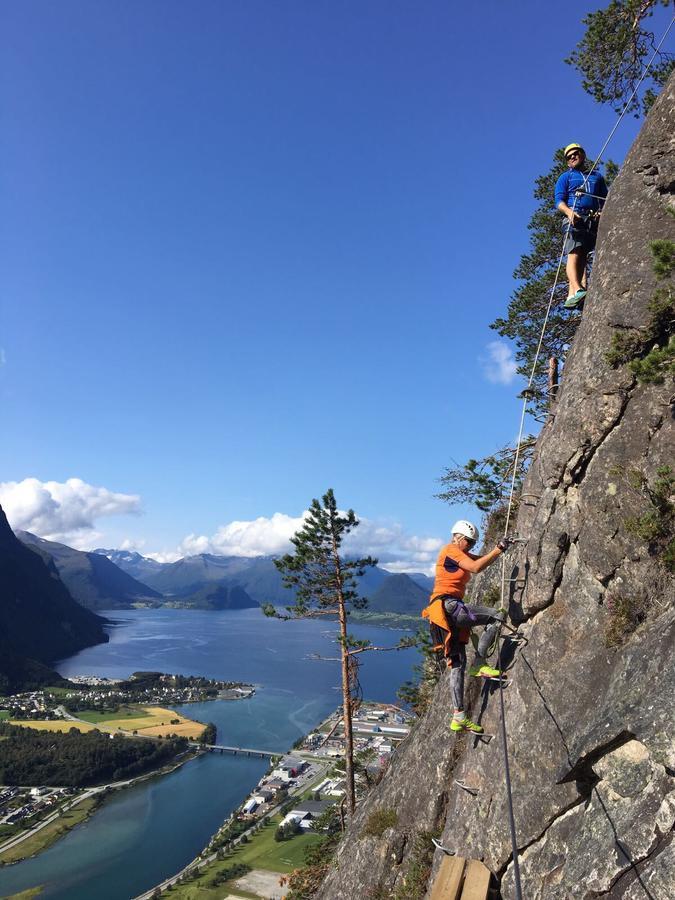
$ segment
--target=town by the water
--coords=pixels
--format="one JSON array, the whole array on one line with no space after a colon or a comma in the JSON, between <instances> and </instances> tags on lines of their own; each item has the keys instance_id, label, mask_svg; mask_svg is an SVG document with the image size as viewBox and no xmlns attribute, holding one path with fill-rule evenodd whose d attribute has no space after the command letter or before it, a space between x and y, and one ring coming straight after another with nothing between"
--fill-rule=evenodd
<instances>
[{"instance_id":1,"label":"town by the water","mask_svg":"<svg viewBox=\"0 0 675 900\"><path fill-rule=\"evenodd\" d=\"M231 897L282 896L283 879L343 811L345 792L344 764L345 744L342 709L336 709L316 729L300 738L285 756L255 749L219 745L214 726L190 719L170 708L175 705L212 700L245 701L255 694L255 685L141 671L125 680L89 675L73 676L71 687L48 688L6 696L0 700L0 724L6 741L16 741L23 755L32 753L25 743L33 735L56 741L83 734L128 745L128 738L144 737L168 753L139 771L131 770L129 776L102 781L89 769L84 780L72 771L64 783L31 783L0 786L0 867L40 853L93 813L109 794L151 777L160 777L193 758L206 752L269 756L269 769L222 825L196 860L140 897L179 896L190 884L208 889L226 885ZM398 706L363 701L353 715L354 748L359 792L363 796L382 776L396 747L408 736L414 716ZM36 765L25 768L25 781L39 779L39 772L52 772Z\"/></svg>"}]
</instances>

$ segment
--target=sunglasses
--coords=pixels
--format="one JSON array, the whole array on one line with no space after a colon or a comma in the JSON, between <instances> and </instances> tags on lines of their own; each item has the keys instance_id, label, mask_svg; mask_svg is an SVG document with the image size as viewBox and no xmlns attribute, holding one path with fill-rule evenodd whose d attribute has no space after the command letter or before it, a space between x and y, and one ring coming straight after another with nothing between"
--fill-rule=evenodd
<instances>
[{"instance_id":1,"label":"sunglasses","mask_svg":"<svg viewBox=\"0 0 675 900\"><path fill-rule=\"evenodd\" d=\"M569 153L565 159L570 160L576 157L580 157L582 155L579 151L576 151Z\"/></svg>"}]
</instances>

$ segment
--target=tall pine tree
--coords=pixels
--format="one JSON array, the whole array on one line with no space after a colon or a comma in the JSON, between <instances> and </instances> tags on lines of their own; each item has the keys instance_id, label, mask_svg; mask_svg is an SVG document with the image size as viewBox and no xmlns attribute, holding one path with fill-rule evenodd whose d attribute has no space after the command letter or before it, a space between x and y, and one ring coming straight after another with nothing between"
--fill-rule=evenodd
<instances>
[{"instance_id":1,"label":"tall pine tree","mask_svg":"<svg viewBox=\"0 0 675 900\"><path fill-rule=\"evenodd\" d=\"M378 562L369 556L358 559L347 559L342 552L342 545L345 538L359 523L352 509L343 515L338 509L333 490L329 489L321 500L313 499L303 527L290 539L296 550L274 562L283 576L284 585L295 591L295 603L287 608L291 617L311 617L321 615L337 615L340 652L345 750L346 795L350 813L354 812L356 800L354 773L354 755L352 721L355 697L358 686L358 654L373 647L370 642L357 640L347 633L348 612L352 608L361 609L367 605L367 600L359 595L357 579ZM269 605L262 610L268 615L278 615Z\"/></svg>"}]
</instances>

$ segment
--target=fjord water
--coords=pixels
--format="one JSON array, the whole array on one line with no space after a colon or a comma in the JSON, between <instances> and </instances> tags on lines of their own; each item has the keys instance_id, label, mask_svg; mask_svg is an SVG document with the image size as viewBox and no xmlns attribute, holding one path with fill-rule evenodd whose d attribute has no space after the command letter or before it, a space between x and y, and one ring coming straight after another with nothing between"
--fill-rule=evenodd
<instances>
[{"instance_id":1,"label":"fjord water","mask_svg":"<svg viewBox=\"0 0 675 900\"><path fill-rule=\"evenodd\" d=\"M283 752L340 703L338 662L310 659L312 654L337 657L333 625L325 620L280 621L266 618L257 610L217 612L182 610L132 610L103 613L116 622L110 628L110 643L87 649L56 666L63 675L92 674L110 677L127 677L132 671L151 670L249 682L257 686L256 696L248 700L211 702L178 707L183 714L218 726L218 743ZM228 814L238 805L268 767L267 760L209 753L164 776L115 793L92 818L34 859L0 869L0 898L42 884L40 897L67 900L128 900L169 876L195 857ZM397 687L410 676L417 654L414 650L366 654L360 678L366 699L394 701ZM385 648L394 645L402 634L392 629L354 625L352 633Z\"/></svg>"}]
</instances>

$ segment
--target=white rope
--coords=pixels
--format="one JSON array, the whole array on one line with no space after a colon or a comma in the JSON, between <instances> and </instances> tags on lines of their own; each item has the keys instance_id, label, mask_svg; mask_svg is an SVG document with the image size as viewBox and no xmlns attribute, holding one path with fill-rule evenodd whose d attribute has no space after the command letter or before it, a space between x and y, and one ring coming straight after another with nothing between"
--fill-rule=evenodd
<instances>
[{"instance_id":1,"label":"white rope","mask_svg":"<svg viewBox=\"0 0 675 900\"><path fill-rule=\"evenodd\" d=\"M559 260L529 378L527 388L523 393L523 402L509 494L503 537L507 537L511 516L521 447L528 402L555 294L562 267L565 245L574 215L577 198L575 194L571 217L566 228ZM522 900L522 893L515 822L511 788L503 690L503 680L501 660L501 646L498 635L499 652L498 665L499 671L500 717L509 821L511 838L516 900ZM624 117L675 21L673 16L651 58L596 158L591 169L584 177L584 187L588 186L588 181ZM505 608L506 584L506 561L504 553L502 557L501 574L501 607Z\"/></svg>"}]
</instances>

